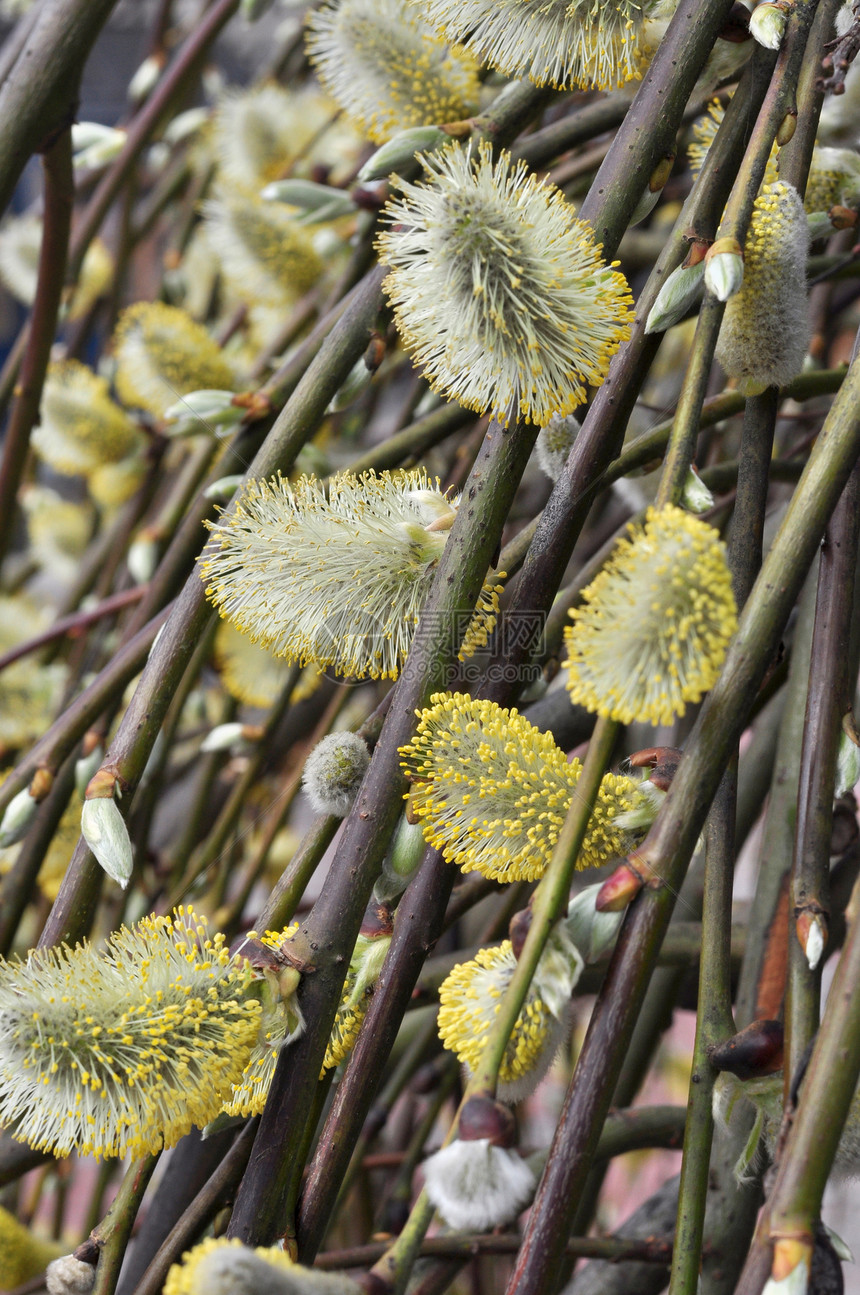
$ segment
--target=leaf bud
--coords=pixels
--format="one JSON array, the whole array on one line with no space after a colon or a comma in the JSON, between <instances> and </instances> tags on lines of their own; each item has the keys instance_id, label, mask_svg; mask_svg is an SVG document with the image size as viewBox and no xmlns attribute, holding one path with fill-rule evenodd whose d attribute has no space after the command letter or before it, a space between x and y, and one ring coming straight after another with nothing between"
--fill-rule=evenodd
<instances>
[{"instance_id":1,"label":"leaf bud","mask_svg":"<svg viewBox=\"0 0 860 1295\"><path fill-rule=\"evenodd\" d=\"M794 109L787 112L776 133L775 141L778 146L782 147L790 142L794 135L797 123L797 110Z\"/></svg>"},{"instance_id":2,"label":"leaf bud","mask_svg":"<svg viewBox=\"0 0 860 1295\"><path fill-rule=\"evenodd\" d=\"M677 267L666 279L649 313L645 328L645 334L664 331L681 321L701 297L704 290L705 262L702 260L694 265Z\"/></svg>"}]
</instances>

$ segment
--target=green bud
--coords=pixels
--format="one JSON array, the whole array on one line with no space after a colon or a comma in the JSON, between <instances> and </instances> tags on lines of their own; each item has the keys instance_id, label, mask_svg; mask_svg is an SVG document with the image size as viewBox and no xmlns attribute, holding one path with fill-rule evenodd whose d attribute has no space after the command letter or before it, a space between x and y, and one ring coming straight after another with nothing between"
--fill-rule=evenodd
<instances>
[{"instance_id":1,"label":"green bud","mask_svg":"<svg viewBox=\"0 0 860 1295\"><path fill-rule=\"evenodd\" d=\"M693 513L704 513L714 506L714 497L691 465L684 483L681 501L681 506Z\"/></svg>"},{"instance_id":2,"label":"green bud","mask_svg":"<svg viewBox=\"0 0 860 1295\"><path fill-rule=\"evenodd\" d=\"M578 892L570 902L565 923L568 936L580 953L587 965L599 960L614 944L620 926L624 919L624 912L597 912L595 902L602 883L595 883Z\"/></svg>"},{"instance_id":3,"label":"green bud","mask_svg":"<svg viewBox=\"0 0 860 1295\"><path fill-rule=\"evenodd\" d=\"M130 80L128 88L128 97L131 104L137 106L145 101L157 83L164 64L164 56L157 54L150 54L140 65Z\"/></svg>"},{"instance_id":4,"label":"green bud","mask_svg":"<svg viewBox=\"0 0 860 1295\"><path fill-rule=\"evenodd\" d=\"M356 362L330 403L329 411L338 412L346 407L371 384L373 373L369 371L362 357Z\"/></svg>"},{"instance_id":5,"label":"green bud","mask_svg":"<svg viewBox=\"0 0 860 1295\"><path fill-rule=\"evenodd\" d=\"M226 390L203 389L183 396L164 412L164 421L171 436L198 435L207 431L219 436L225 435L242 421L246 410L232 402L234 393Z\"/></svg>"},{"instance_id":6,"label":"green bud","mask_svg":"<svg viewBox=\"0 0 860 1295\"><path fill-rule=\"evenodd\" d=\"M126 560L128 570L136 584L145 584L151 579L158 562L158 545L151 533L143 531L134 540L129 547Z\"/></svg>"},{"instance_id":7,"label":"green bud","mask_svg":"<svg viewBox=\"0 0 860 1295\"><path fill-rule=\"evenodd\" d=\"M418 152L427 153L433 152L450 142L451 136L436 126L425 126L411 128L397 133L374 153L363 166L358 175L359 181L363 183L386 178L392 172L408 164Z\"/></svg>"},{"instance_id":8,"label":"green bud","mask_svg":"<svg viewBox=\"0 0 860 1295\"><path fill-rule=\"evenodd\" d=\"M266 201L276 201L295 208L304 213L300 220L301 224L311 224L336 219L341 216L354 214L356 209L350 194L342 190L301 179L287 179L269 184L261 192L260 196Z\"/></svg>"},{"instance_id":9,"label":"green bud","mask_svg":"<svg viewBox=\"0 0 860 1295\"><path fill-rule=\"evenodd\" d=\"M90 849L105 872L123 888L127 887L133 869L133 858L131 842L125 822L113 798L101 796L84 801L81 819L81 832Z\"/></svg>"},{"instance_id":10,"label":"green bud","mask_svg":"<svg viewBox=\"0 0 860 1295\"><path fill-rule=\"evenodd\" d=\"M39 803L31 796L28 788L24 788L12 800L7 807L0 823L0 848L5 848L21 841L26 834L35 816Z\"/></svg>"},{"instance_id":11,"label":"green bud","mask_svg":"<svg viewBox=\"0 0 860 1295\"><path fill-rule=\"evenodd\" d=\"M233 474L221 478L210 484L203 492L204 497L208 500L217 502L229 500L244 480L244 476L240 474Z\"/></svg>"},{"instance_id":12,"label":"green bud","mask_svg":"<svg viewBox=\"0 0 860 1295\"><path fill-rule=\"evenodd\" d=\"M263 16L272 6L275 0L241 0L240 11L242 16L246 21L253 22Z\"/></svg>"},{"instance_id":13,"label":"green bud","mask_svg":"<svg viewBox=\"0 0 860 1295\"><path fill-rule=\"evenodd\" d=\"M854 788L860 780L860 749L844 730L840 735L837 757L837 765L834 796L838 797L846 794Z\"/></svg>"},{"instance_id":14,"label":"green bud","mask_svg":"<svg viewBox=\"0 0 860 1295\"><path fill-rule=\"evenodd\" d=\"M645 329L646 334L664 331L681 321L687 314L693 305L700 300L704 290L705 263L703 259L695 265L687 267L679 266L667 277L649 314Z\"/></svg>"},{"instance_id":15,"label":"green bud","mask_svg":"<svg viewBox=\"0 0 860 1295\"><path fill-rule=\"evenodd\" d=\"M103 758L103 748L99 743L90 754L79 759L75 765L75 786L78 796L83 800L86 788L90 781L101 765Z\"/></svg>"}]
</instances>

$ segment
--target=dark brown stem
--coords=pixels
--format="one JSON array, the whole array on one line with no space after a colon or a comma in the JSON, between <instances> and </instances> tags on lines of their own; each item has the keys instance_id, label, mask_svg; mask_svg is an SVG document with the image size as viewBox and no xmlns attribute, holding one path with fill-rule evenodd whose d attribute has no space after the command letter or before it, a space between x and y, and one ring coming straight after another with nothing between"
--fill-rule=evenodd
<instances>
[{"instance_id":1,"label":"dark brown stem","mask_svg":"<svg viewBox=\"0 0 860 1295\"><path fill-rule=\"evenodd\" d=\"M99 32L117 0L47 0L37 8L37 16L20 53L0 88L0 213L7 208L21 173L31 154L43 148L57 130L71 125L75 109L80 73Z\"/></svg>"},{"instance_id":2,"label":"dark brown stem","mask_svg":"<svg viewBox=\"0 0 860 1295\"><path fill-rule=\"evenodd\" d=\"M835 769L842 717L851 707L856 665L852 671L850 640L860 518L860 472L856 466L829 521L821 552L799 780L795 844L790 891L788 947L788 989L786 1009L786 1083L791 1084L798 1065L818 1026L821 962L811 970L805 952L810 923L815 923L826 943L829 911L829 866Z\"/></svg>"},{"instance_id":3,"label":"dark brown stem","mask_svg":"<svg viewBox=\"0 0 860 1295\"><path fill-rule=\"evenodd\" d=\"M668 1239L658 1238L640 1240L617 1237L578 1237L569 1239L563 1246L564 1252L570 1256L606 1259L617 1261L630 1260L666 1265L671 1258L672 1244ZM422 1257L467 1258L479 1255L514 1255L519 1247L519 1238L515 1235L492 1235L480 1234L473 1236L450 1236L429 1238L423 1242L419 1252ZM359 1267L372 1263L383 1255L388 1243L378 1242L341 1250L327 1252L317 1258L316 1267L325 1270Z\"/></svg>"},{"instance_id":4,"label":"dark brown stem","mask_svg":"<svg viewBox=\"0 0 860 1295\"><path fill-rule=\"evenodd\" d=\"M108 209L130 174L141 151L152 136L176 98L184 92L189 80L201 66L211 45L220 31L238 9L240 0L216 0L191 32L153 94L136 115L129 129L124 147L96 188L75 230L69 253L69 275L76 280L88 247L100 228Z\"/></svg>"},{"instance_id":5,"label":"dark brown stem","mask_svg":"<svg viewBox=\"0 0 860 1295\"><path fill-rule=\"evenodd\" d=\"M64 617L56 621L43 633L16 646L0 656L0 672L17 661L59 638L69 635L74 636L87 627L140 600L147 592L149 586L141 585L110 596L93 608Z\"/></svg>"},{"instance_id":6,"label":"dark brown stem","mask_svg":"<svg viewBox=\"0 0 860 1295\"><path fill-rule=\"evenodd\" d=\"M74 194L70 126L66 126L45 149L43 156L44 186L44 215L35 300L29 324L15 401L6 432L0 469L0 567L11 542L16 512L16 496L27 456L31 430L37 424L43 385L55 335L63 287Z\"/></svg>"}]
</instances>

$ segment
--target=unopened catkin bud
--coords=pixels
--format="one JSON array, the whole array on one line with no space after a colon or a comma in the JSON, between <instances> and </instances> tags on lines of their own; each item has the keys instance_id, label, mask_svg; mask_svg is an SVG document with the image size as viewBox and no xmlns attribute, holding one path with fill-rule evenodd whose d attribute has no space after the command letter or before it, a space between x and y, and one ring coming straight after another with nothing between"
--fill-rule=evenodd
<instances>
[{"instance_id":1,"label":"unopened catkin bud","mask_svg":"<svg viewBox=\"0 0 860 1295\"><path fill-rule=\"evenodd\" d=\"M312 751L305 764L303 785L315 812L343 817L347 814L358 792L370 761L370 754L364 739L349 731L327 735Z\"/></svg>"},{"instance_id":2,"label":"unopened catkin bud","mask_svg":"<svg viewBox=\"0 0 860 1295\"><path fill-rule=\"evenodd\" d=\"M779 49L784 36L788 13L788 7L782 3L770 3L766 1L757 5L750 17L749 28L750 35L760 44L766 48L773 50Z\"/></svg>"},{"instance_id":3,"label":"unopened catkin bud","mask_svg":"<svg viewBox=\"0 0 860 1295\"><path fill-rule=\"evenodd\" d=\"M96 1271L95 1266L78 1259L70 1254L58 1258L49 1263L45 1275L45 1282L49 1295L87 1295L94 1285Z\"/></svg>"},{"instance_id":4,"label":"unopened catkin bud","mask_svg":"<svg viewBox=\"0 0 860 1295\"><path fill-rule=\"evenodd\" d=\"M24 788L9 803L0 822L0 848L6 848L21 841L29 829L38 808L38 802L30 793L29 788Z\"/></svg>"},{"instance_id":5,"label":"unopened catkin bud","mask_svg":"<svg viewBox=\"0 0 860 1295\"><path fill-rule=\"evenodd\" d=\"M764 187L756 200L745 248L745 275L742 289L728 302L715 355L727 374L749 390L788 384L801 371L809 344L810 332L807 307L806 272L809 238L807 218L797 189L779 180Z\"/></svg>"},{"instance_id":6,"label":"unopened catkin bud","mask_svg":"<svg viewBox=\"0 0 860 1295\"><path fill-rule=\"evenodd\" d=\"M90 849L105 872L123 888L127 887L133 869L133 854L128 828L111 794L85 800L81 817L81 832Z\"/></svg>"},{"instance_id":7,"label":"unopened catkin bud","mask_svg":"<svg viewBox=\"0 0 860 1295\"><path fill-rule=\"evenodd\" d=\"M705 260L705 285L719 300L725 302L740 290L744 279L744 254L736 238L725 237L716 240L707 253Z\"/></svg>"},{"instance_id":8,"label":"unopened catkin bud","mask_svg":"<svg viewBox=\"0 0 860 1295\"><path fill-rule=\"evenodd\" d=\"M340 216L354 214L355 205L349 193L339 189L299 178L271 182L263 188L259 196L265 200L277 202L296 208L303 216L306 223L334 219Z\"/></svg>"}]
</instances>

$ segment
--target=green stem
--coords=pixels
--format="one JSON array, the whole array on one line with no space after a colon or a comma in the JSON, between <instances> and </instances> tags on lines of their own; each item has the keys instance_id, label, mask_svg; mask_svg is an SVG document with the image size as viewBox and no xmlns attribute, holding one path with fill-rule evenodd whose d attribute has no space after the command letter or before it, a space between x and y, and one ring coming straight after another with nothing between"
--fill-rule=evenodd
<instances>
[{"instance_id":1,"label":"green stem","mask_svg":"<svg viewBox=\"0 0 860 1295\"><path fill-rule=\"evenodd\" d=\"M116 1197L105 1219L91 1234L91 1239L98 1243L100 1251L92 1295L113 1295L115 1290L126 1248L142 1199L158 1160L158 1155L148 1154L132 1162L125 1174Z\"/></svg>"}]
</instances>

